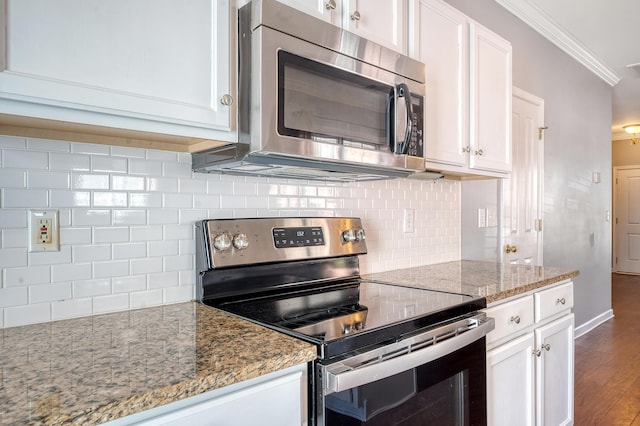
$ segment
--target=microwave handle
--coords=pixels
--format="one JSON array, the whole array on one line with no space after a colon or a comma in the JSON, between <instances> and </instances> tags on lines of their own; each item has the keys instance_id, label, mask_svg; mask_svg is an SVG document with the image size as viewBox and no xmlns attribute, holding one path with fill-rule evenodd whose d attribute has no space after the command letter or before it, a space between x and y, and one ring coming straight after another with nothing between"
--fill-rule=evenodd
<instances>
[{"instance_id":1,"label":"microwave handle","mask_svg":"<svg viewBox=\"0 0 640 426\"><path fill-rule=\"evenodd\" d=\"M404 82L394 87L392 105L393 103L393 114L388 115L391 121L392 119L391 131L390 148L395 154L406 154L411 136L412 118L412 107L409 88ZM405 114L405 119L404 132L401 137L398 134L399 129L398 116L398 111L401 105L403 105ZM404 98L404 104L400 103L400 98Z\"/></svg>"}]
</instances>

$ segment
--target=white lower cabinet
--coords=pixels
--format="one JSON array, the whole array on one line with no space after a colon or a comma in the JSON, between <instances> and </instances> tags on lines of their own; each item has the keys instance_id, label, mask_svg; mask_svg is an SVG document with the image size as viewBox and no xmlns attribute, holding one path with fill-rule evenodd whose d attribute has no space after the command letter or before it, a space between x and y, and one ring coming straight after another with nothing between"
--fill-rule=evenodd
<instances>
[{"instance_id":1,"label":"white lower cabinet","mask_svg":"<svg viewBox=\"0 0 640 426\"><path fill-rule=\"evenodd\" d=\"M569 281L546 289L487 308L487 315L496 319L496 329L487 336L487 400L488 424L492 426L505 425L555 426L573 424L574 368L574 316L571 311L573 306L573 284Z\"/></svg>"},{"instance_id":2,"label":"white lower cabinet","mask_svg":"<svg viewBox=\"0 0 640 426\"><path fill-rule=\"evenodd\" d=\"M230 386L119 419L106 424L110 426L132 425L145 426L169 425L236 426L256 425L273 426L297 426L306 425L308 416L307 401L307 386L306 363L285 370L235 384Z\"/></svg>"}]
</instances>

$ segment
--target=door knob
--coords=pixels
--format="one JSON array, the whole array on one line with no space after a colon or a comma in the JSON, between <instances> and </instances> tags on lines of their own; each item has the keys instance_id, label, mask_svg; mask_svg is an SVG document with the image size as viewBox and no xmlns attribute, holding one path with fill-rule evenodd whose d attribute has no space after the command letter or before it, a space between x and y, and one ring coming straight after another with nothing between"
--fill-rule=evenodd
<instances>
[{"instance_id":1,"label":"door knob","mask_svg":"<svg viewBox=\"0 0 640 426\"><path fill-rule=\"evenodd\" d=\"M517 251L517 247L514 245L507 244L505 247L505 252L508 253L516 253Z\"/></svg>"}]
</instances>

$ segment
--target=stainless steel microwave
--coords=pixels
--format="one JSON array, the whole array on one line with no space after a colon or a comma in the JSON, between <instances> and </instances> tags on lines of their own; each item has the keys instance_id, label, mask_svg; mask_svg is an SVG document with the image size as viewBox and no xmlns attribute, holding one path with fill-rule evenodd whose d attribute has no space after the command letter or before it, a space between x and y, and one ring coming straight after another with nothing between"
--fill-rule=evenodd
<instances>
[{"instance_id":1,"label":"stainless steel microwave","mask_svg":"<svg viewBox=\"0 0 640 426\"><path fill-rule=\"evenodd\" d=\"M424 64L273 0L253 0L238 11L238 142L193 155L193 164L196 171L250 174L331 180L366 180L401 177L424 171L423 119L425 84L425 68Z\"/></svg>"}]
</instances>

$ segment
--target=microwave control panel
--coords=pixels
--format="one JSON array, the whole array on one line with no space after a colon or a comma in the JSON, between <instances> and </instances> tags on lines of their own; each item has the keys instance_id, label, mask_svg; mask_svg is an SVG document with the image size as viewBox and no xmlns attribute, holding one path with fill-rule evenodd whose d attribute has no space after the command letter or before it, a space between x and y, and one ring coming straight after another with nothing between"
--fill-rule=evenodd
<instances>
[{"instance_id":1,"label":"microwave control panel","mask_svg":"<svg viewBox=\"0 0 640 426\"><path fill-rule=\"evenodd\" d=\"M411 134L407 154L411 156L424 157L423 127L424 126L423 119L423 104L424 98L421 96L417 96L412 94L411 98L412 106L412 115L411 119L412 123L411 130Z\"/></svg>"}]
</instances>

